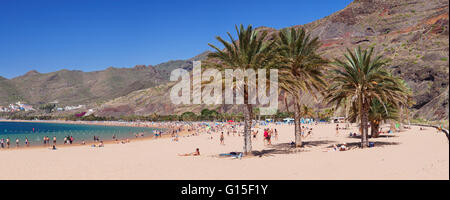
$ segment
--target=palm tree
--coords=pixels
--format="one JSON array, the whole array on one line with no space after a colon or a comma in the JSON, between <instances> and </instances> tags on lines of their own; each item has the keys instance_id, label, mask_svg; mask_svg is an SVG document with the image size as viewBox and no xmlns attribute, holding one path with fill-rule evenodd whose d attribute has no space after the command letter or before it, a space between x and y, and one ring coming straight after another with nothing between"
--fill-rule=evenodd
<instances>
[{"instance_id":1,"label":"palm tree","mask_svg":"<svg viewBox=\"0 0 450 200\"><path fill-rule=\"evenodd\" d=\"M409 109L412 105L416 104L415 103L412 98L412 91L407 84L403 79L398 79L399 84L402 88L406 95L406 102L402 104L400 104L399 113L399 119L401 124L401 128L403 128L404 118L405 113L406 115L407 121L409 118Z\"/></svg>"},{"instance_id":2,"label":"palm tree","mask_svg":"<svg viewBox=\"0 0 450 200\"><path fill-rule=\"evenodd\" d=\"M297 147L302 147L300 116L301 109L300 102L300 96L304 93L308 93L315 97L316 97L315 92L320 91L326 88L326 84L324 80L323 69L327 61L316 52L321 45L317 37L313 38L303 29L298 29L292 28L290 29L285 29L279 32L277 40L277 48L281 61L279 76L279 87L283 90L291 95L294 99L295 141Z\"/></svg>"},{"instance_id":3,"label":"palm tree","mask_svg":"<svg viewBox=\"0 0 450 200\"><path fill-rule=\"evenodd\" d=\"M312 108L306 105L303 105L301 108L300 113L302 117L305 117L310 118L314 117L314 112Z\"/></svg>"},{"instance_id":4,"label":"palm tree","mask_svg":"<svg viewBox=\"0 0 450 200\"><path fill-rule=\"evenodd\" d=\"M379 133L379 129L382 122L386 122L388 120L398 120L399 118L399 109L392 104L388 103L385 102L384 105L379 101L377 99L373 99L370 108L368 116L368 118L371 128L371 137L374 138L378 137ZM358 117L357 107L355 104L352 108L349 118L350 121L354 122L356 121Z\"/></svg>"},{"instance_id":5,"label":"palm tree","mask_svg":"<svg viewBox=\"0 0 450 200\"><path fill-rule=\"evenodd\" d=\"M213 67L222 71L226 69L232 69L234 70L239 69L245 72L246 70L251 69L256 71L262 68L270 68L275 58L274 47L274 42L268 41L267 31L260 31L253 29L250 24L246 29L242 24L240 27L236 26L236 29L238 40L235 40L230 33L227 33L231 42L227 42L219 36L215 38L226 48L222 50L211 44L208 45L217 51L208 55L209 58L217 60L219 63L210 63L209 67ZM249 101L249 93L248 89L249 83L244 81L244 92L243 90L244 98L244 153L248 153L252 151L251 140L251 131L253 112L253 105Z\"/></svg>"},{"instance_id":6,"label":"palm tree","mask_svg":"<svg viewBox=\"0 0 450 200\"><path fill-rule=\"evenodd\" d=\"M390 72L386 68L386 61L382 60L381 56L372 57L373 52L373 48L363 50L359 47L352 53L348 48L345 57L345 62L335 58L334 64L336 68L332 71L333 75L332 80L333 84L328 88L326 98L329 103L336 103L336 107L340 106L342 101L349 100L355 107L357 111L362 133L361 142L361 148L368 147L368 117L371 104L375 98L382 104L384 109L387 110L385 102L389 102L396 106L403 104L407 104L407 95L402 86L396 77L392 76Z\"/></svg>"}]
</instances>

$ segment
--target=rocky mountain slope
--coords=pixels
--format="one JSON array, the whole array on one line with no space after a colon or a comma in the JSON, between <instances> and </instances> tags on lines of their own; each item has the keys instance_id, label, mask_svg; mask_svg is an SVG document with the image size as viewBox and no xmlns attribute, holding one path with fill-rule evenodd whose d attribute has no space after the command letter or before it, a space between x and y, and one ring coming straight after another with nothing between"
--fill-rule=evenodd
<instances>
[{"instance_id":1,"label":"rocky mountain slope","mask_svg":"<svg viewBox=\"0 0 450 200\"><path fill-rule=\"evenodd\" d=\"M21 100L21 96L18 91L16 87L11 83L11 81L3 77L0 77L0 102L5 102L5 103L9 102L13 102Z\"/></svg>"},{"instance_id":2,"label":"rocky mountain slope","mask_svg":"<svg viewBox=\"0 0 450 200\"><path fill-rule=\"evenodd\" d=\"M449 84L448 74L449 66L449 32L448 28L449 22L449 2L444 0L355 0L344 9L324 18L308 24L296 26L305 28L314 36L318 36L323 45L319 51L328 59L341 58L347 48L353 49L359 45L363 47L374 47L376 52L391 60L390 66L394 74L401 76L413 90L415 103L413 107L414 117L418 117L430 119L448 119L449 99L448 100ZM130 114L147 115L155 112L159 114L179 114L185 111L199 111L202 107L194 106L184 106L178 107L168 102L168 91L170 84L156 88L141 90L108 102L100 107L98 113L104 115L114 115ZM324 106L305 96L305 103L320 107ZM259 28L268 31L273 35L279 31L268 27ZM284 105L280 102L280 109L284 109Z\"/></svg>"},{"instance_id":3,"label":"rocky mountain slope","mask_svg":"<svg viewBox=\"0 0 450 200\"><path fill-rule=\"evenodd\" d=\"M162 84L167 83L170 71L176 68L192 68L192 59L204 58L205 52L197 57L187 60L181 60L171 61L153 66L137 65L133 68L117 68L111 67L102 71L89 72L62 70L55 72L42 74L36 71L31 71L22 76L14 78L10 80L0 77L0 105L5 105L21 100L31 104L36 105L52 102L58 102L63 105L94 104L99 104L112 99L127 95L132 92L156 86Z\"/></svg>"}]
</instances>

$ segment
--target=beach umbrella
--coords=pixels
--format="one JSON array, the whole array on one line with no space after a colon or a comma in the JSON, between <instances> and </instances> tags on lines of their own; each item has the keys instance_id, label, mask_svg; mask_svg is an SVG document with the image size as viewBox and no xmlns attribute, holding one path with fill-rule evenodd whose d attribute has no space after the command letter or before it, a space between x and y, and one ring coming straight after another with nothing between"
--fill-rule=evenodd
<instances>
[{"instance_id":1,"label":"beach umbrella","mask_svg":"<svg viewBox=\"0 0 450 200\"><path fill-rule=\"evenodd\" d=\"M231 120L228 120L229 123L233 123L235 121Z\"/></svg>"}]
</instances>

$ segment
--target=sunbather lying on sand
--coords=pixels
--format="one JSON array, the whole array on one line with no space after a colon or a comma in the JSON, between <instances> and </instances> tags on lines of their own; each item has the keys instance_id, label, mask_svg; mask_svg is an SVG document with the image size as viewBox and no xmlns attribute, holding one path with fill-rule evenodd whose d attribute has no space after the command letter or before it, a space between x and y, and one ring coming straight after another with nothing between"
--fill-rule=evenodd
<instances>
[{"instance_id":1,"label":"sunbather lying on sand","mask_svg":"<svg viewBox=\"0 0 450 200\"><path fill-rule=\"evenodd\" d=\"M343 143L343 144L339 146L335 144L333 144L333 146L331 150L328 151L330 152L343 151L347 151L352 149L353 148L349 148L346 143Z\"/></svg>"},{"instance_id":2,"label":"sunbather lying on sand","mask_svg":"<svg viewBox=\"0 0 450 200\"><path fill-rule=\"evenodd\" d=\"M339 151L344 151L349 150L349 149L346 144L347 143L342 143L344 144L339 147Z\"/></svg>"},{"instance_id":3,"label":"sunbather lying on sand","mask_svg":"<svg viewBox=\"0 0 450 200\"><path fill-rule=\"evenodd\" d=\"M199 148L196 148L196 151L192 153L182 154L177 154L180 156L200 156L200 153Z\"/></svg>"}]
</instances>

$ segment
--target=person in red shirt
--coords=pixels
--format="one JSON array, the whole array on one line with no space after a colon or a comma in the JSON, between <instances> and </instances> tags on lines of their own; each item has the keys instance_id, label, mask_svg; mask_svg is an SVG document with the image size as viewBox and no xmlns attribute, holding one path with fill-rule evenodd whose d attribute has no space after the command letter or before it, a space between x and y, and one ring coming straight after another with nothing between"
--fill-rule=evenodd
<instances>
[{"instance_id":1,"label":"person in red shirt","mask_svg":"<svg viewBox=\"0 0 450 200\"><path fill-rule=\"evenodd\" d=\"M270 137L267 129L264 129L264 138L265 144L269 144L270 142Z\"/></svg>"}]
</instances>

